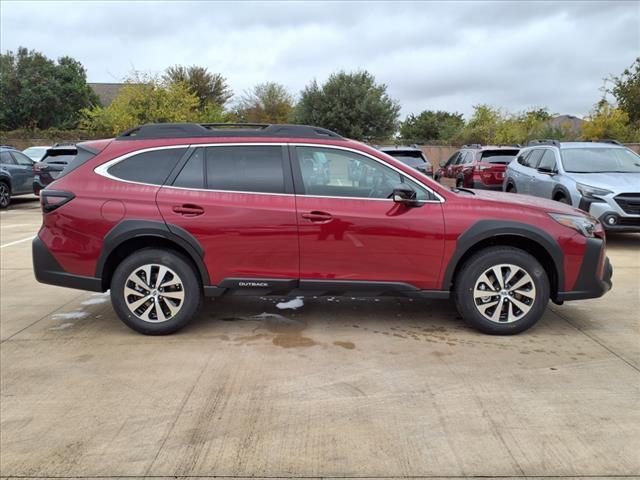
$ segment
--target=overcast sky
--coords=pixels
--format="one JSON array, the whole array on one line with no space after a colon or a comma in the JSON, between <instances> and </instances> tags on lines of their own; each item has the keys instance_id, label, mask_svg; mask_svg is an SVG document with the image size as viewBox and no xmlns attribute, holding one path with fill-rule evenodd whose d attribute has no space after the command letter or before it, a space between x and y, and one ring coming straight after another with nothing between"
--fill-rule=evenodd
<instances>
[{"instance_id":1,"label":"overcast sky","mask_svg":"<svg viewBox=\"0 0 640 480\"><path fill-rule=\"evenodd\" d=\"M292 2L172 2L168 1L120 2L20 2L1 0L0 5L1 22L0 45L3 52L25 46L55 58L68 54L84 64L90 82L119 82L133 69L159 74L170 64L201 65L224 75L238 96L254 84L267 81L281 82L296 95L313 77L322 83L333 71L366 69L387 85L390 95L401 102L403 115L428 109L441 109L469 114L474 104L489 103L516 112L532 106L548 106L552 112L584 116L598 99L604 76L621 73L640 53L640 1L500 2Z\"/></svg>"}]
</instances>

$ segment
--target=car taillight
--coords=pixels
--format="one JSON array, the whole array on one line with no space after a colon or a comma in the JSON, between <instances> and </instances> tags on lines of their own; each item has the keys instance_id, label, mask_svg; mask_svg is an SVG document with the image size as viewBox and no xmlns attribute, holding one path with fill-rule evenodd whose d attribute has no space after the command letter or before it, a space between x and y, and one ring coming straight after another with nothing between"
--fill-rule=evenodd
<instances>
[{"instance_id":1,"label":"car taillight","mask_svg":"<svg viewBox=\"0 0 640 480\"><path fill-rule=\"evenodd\" d=\"M73 193L65 191L51 190L44 189L40 191L40 201L42 209L44 213L49 213L53 211L72 200L76 197Z\"/></svg>"}]
</instances>

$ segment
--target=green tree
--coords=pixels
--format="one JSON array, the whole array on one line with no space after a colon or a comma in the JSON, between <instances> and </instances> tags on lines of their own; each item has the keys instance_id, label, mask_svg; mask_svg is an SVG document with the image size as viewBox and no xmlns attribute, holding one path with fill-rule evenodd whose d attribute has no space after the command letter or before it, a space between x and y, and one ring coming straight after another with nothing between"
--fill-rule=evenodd
<instances>
[{"instance_id":1,"label":"green tree","mask_svg":"<svg viewBox=\"0 0 640 480\"><path fill-rule=\"evenodd\" d=\"M294 110L294 101L292 95L288 92L284 86L274 82L267 82L255 86L253 89L245 93L237 106L235 114L241 121L253 123L285 123L289 122Z\"/></svg>"},{"instance_id":2,"label":"green tree","mask_svg":"<svg viewBox=\"0 0 640 480\"><path fill-rule=\"evenodd\" d=\"M439 141L446 142L450 142L464 126L464 121L461 114L442 111L425 110L418 115L410 114L400 125L400 135L404 140L420 142Z\"/></svg>"},{"instance_id":3,"label":"green tree","mask_svg":"<svg viewBox=\"0 0 640 480\"><path fill-rule=\"evenodd\" d=\"M630 121L640 127L640 57L637 57L631 66L623 71L621 75L617 77L612 77L608 80L614 85L607 91L614 96L620 109L627 113Z\"/></svg>"},{"instance_id":4,"label":"green tree","mask_svg":"<svg viewBox=\"0 0 640 480\"><path fill-rule=\"evenodd\" d=\"M603 98L595 107L587 118L585 123L582 128L582 135L585 140L611 139L623 142L635 142L640 141L640 131L629 124L629 114L624 110L616 107Z\"/></svg>"},{"instance_id":5,"label":"green tree","mask_svg":"<svg viewBox=\"0 0 640 480\"><path fill-rule=\"evenodd\" d=\"M98 98L87 84L85 70L80 63L69 57L62 57L55 62L38 52L20 47L16 53L9 51L5 54L0 55L0 128L6 130L21 128L39 128L44 129L52 127L67 128L74 128L81 118L80 110L99 104Z\"/></svg>"},{"instance_id":6,"label":"green tree","mask_svg":"<svg viewBox=\"0 0 640 480\"><path fill-rule=\"evenodd\" d=\"M180 83L184 83L188 85L190 91L195 94L199 101L199 109L204 110L209 106L213 104L223 107L233 95L233 93L226 80L221 74L209 72L207 68L196 66L185 67L185 66L176 65L166 69L163 79L165 82L171 84Z\"/></svg>"},{"instance_id":7,"label":"green tree","mask_svg":"<svg viewBox=\"0 0 640 480\"><path fill-rule=\"evenodd\" d=\"M320 87L315 80L305 87L301 94L300 100L296 108L295 117L298 123L309 124L327 128L347 137L361 140L366 139L390 137L396 131L400 105L387 94L387 87L383 84L376 84L374 76L366 71L347 73L342 71L331 75L327 81Z\"/></svg>"},{"instance_id":8,"label":"green tree","mask_svg":"<svg viewBox=\"0 0 640 480\"><path fill-rule=\"evenodd\" d=\"M470 143L489 144L493 143L503 118L502 112L498 109L485 104L473 106L474 112L457 139L460 143Z\"/></svg>"},{"instance_id":9,"label":"green tree","mask_svg":"<svg viewBox=\"0 0 640 480\"><path fill-rule=\"evenodd\" d=\"M167 82L156 77L135 74L132 78L128 79L116 98L108 107L96 107L82 111L85 117L82 126L94 134L113 135L142 124L149 123L174 122L217 122L224 121L225 117L221 106L214 104L201 108L200 101L185 82Z\"/></svg>"}]
</instances>

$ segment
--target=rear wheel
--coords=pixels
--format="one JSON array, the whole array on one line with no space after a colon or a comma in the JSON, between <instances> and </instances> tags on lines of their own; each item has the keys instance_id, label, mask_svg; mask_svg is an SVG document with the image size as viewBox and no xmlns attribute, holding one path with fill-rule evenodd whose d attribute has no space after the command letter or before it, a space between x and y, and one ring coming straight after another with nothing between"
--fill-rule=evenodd
<instances>
[{"instance_id":1,"label":"rear wheel","mask_svg":"<svg viewBox=\"0 0 640 480\"><path fill-rule=\"evenodd\" d=\"M533 256L522 250L511 247L490 247L475 254L465 263L455 279L455 300L457 309L465 321L475 328L485 333L503 335L519 333L533 326L544 313L550 294L549 280L543 267Z\"/></svg>"},{"instance_id":2,"label":"rear wheel","mask_svg":"<svg viewBox=\"0 0 640 480\"><path fill-rule=\"evenodd\" d=\"M509 193L517 193L516 186L510 183L507 186L506 191Z\"/></svg>"},{"instance_id":3,"label":"rear wheel","mask_svg":"<svg viewBox=\"0 0 640 480\"><path fill-rule=\"evenodd\" d=\"M0 208L7 208L9 205L11 201L11 193L9 185L5 182L4 181L0 181Z\"/></svg>"},{"instance_id":4,"label":"rear wheel","mask_svg":"<svg viewBox=\"0 0 640 480\"><path fill-rule=\"evenodd\" d=\"M189 261L182 255L176 252L149 248L135 252L125 259L115 270L111 284L111 299L114 308L123 322L132 329L147 335L163 335L173 333L184 327L198 311L202 301L202 287L197 275Z\"/></svg>"},{"instance_id":5,"label":"rear wheel","mask_svg":"<svg viewBox=\"0 0 640 480\"><path fill-rule=\"evenodd\" d=\"M463 182L463 180L461 179L457 179L456 182L456 188L462 188L464 187Z\"/></svg>"}]
</instances>

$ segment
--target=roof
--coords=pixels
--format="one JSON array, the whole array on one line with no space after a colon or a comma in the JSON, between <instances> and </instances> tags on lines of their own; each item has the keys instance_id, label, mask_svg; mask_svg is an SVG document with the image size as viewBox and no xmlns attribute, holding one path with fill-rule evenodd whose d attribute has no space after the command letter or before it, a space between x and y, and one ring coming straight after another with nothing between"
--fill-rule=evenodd
<instances>
[{"instance_id":1,"label":"roof","mask_svg":"<svg viewBox=\"0 0 640 480\"><path fill-rule=\"evenodd\" d=\"M88 84L96 94L99 98L101 104L105 107L109 106L113 101L119 93L122 88L127 84L123 83L88 83Z\"/></svg>"}]
</instances>

